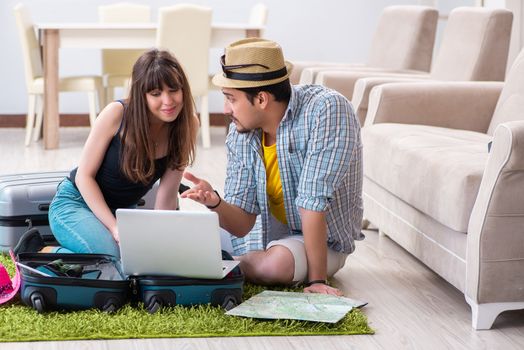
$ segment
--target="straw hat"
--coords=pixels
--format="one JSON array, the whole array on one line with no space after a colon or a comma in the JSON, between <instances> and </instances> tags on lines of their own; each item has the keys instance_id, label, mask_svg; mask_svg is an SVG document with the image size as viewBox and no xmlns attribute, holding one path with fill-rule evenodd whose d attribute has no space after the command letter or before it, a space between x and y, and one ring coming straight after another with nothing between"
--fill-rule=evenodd
<instances>
[{"instance_id":1,"label":"straw hat","mask_svg":"<svg viewBox=\"0 0 524 350\"><path fill-rule=\"evenodd\" d=\"M225 53L221 59L221 63L223 72L215 75L212 80L215 85L220 87L235 88L247 88L265 86L275 84L286 80L290 75L292 68L292 64L284 60L282 49L277 43L269 40L258 38L250 38L234 42L225 48Z\"/></svg>"}]
</instances>

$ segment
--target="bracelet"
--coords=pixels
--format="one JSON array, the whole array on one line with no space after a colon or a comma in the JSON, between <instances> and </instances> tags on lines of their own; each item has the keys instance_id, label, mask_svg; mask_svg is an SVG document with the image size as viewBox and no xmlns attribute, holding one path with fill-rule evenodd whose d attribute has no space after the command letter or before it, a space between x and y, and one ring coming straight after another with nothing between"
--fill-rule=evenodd
<instances>
[{"instance_id":1,"label":"bracelet","mask_svg":"<svg viewBox=\"0 0 524 350\"><path fill-rule=\"evenodd\" d=\"M214 191L218 197L219 198L219 202L216 205L212 206L207 206L207 205L205 206L209 209L214 209L216 208L221 204L222 200L219 194L215 189Z\"/></svg>"},{"instance_id":2,"label":"bracelet","mask_svg":"<svg viewBox=\"0 0 524 350\"><path fill-rule=\"evenodd\" d=\"M306 287L309 287L314 284L320 284L329 285L327 280L324 280L321 279L317 280L309 281L306 283Z\"/></svg>"}]
</instances>

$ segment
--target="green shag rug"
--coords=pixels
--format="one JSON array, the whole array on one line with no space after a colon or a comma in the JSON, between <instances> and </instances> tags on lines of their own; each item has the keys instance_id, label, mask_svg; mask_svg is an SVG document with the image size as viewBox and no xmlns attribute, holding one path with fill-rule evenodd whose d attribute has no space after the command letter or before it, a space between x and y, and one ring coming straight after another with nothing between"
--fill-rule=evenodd
<instances>
[{"instance_id":1,"label":"green shag rug","mask_svg":"<svg viewBox=\"0 0 524 350\"><path fill-rule=\"evenodd\" d=\"M33 309L22 304L20 300L16 299L0 306L0 342L28 341L75 340L104 339L206 337L256 336L331 335L372 334L375 332L367 325L366 316L358 309L354 309L336 324L321 323L291 320L264 320L227 316L221 308L208 305L189 307L180 306L160 309L156 314L150 314L141 307L125 306L112 315L96 310L69 312L51 312L40 315ZM264 287L246 284L244 290L244 300L266 289ZM8 269L11 276L15 273L10 257L0 253L0 260ZM277 288L278 290L295 291L299 290Z\"/></svg>"}]
</instances>

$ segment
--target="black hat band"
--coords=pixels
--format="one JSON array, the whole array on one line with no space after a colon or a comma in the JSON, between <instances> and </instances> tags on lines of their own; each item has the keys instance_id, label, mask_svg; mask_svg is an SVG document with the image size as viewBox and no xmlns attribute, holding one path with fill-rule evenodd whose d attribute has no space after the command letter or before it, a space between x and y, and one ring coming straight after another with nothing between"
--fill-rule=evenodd
<instances>
[{"instance_id":1,"label":"black hat band","mask_svg":"<svg viewBox=\"0 0 524 350\"><path fill-rule=\"evenodd\" d=\"M223 69L224 73L227 78L235 80L250 81L260 81L271 80L283 77L287 74L287 70L285 66L284 68L272 72L256 73L244 73L232 72L226 69Z\"/></svg>"}]
</instances>

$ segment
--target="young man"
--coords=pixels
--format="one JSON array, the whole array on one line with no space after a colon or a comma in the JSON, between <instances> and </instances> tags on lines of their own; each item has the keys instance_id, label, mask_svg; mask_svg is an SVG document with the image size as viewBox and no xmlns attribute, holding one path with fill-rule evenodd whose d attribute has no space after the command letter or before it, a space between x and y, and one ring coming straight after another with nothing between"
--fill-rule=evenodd
<instances>
[{"instance_id":1,"label":"young man","mask_svg":"<svg viewBox=\"0 0 524 350\"><path fill-rule=\"evenodd\" d=\"M236 42L227 47L221 61L223 72L214 76L213 83L221 87L225 98L225 112L233 121L226 141L228 160L224 199L215 191L209 183L186 172L184 176L195 185L182 195L205 205L219 214L220 226L235 236L232 243L247 279L259 284L290 284L303 281L307 287L303 291L341 295L341 291L328 285L326 280L344 265L347 255L355 250L354 239L361 239L362 201L362 151L359 123L348 100L336 92L320 86L291 86L288 79L292 65L284 60L281 47L275 42L256 38ZM261 219L261 230L252 230L258 215Z\"/></svg>"}]
</instances>

